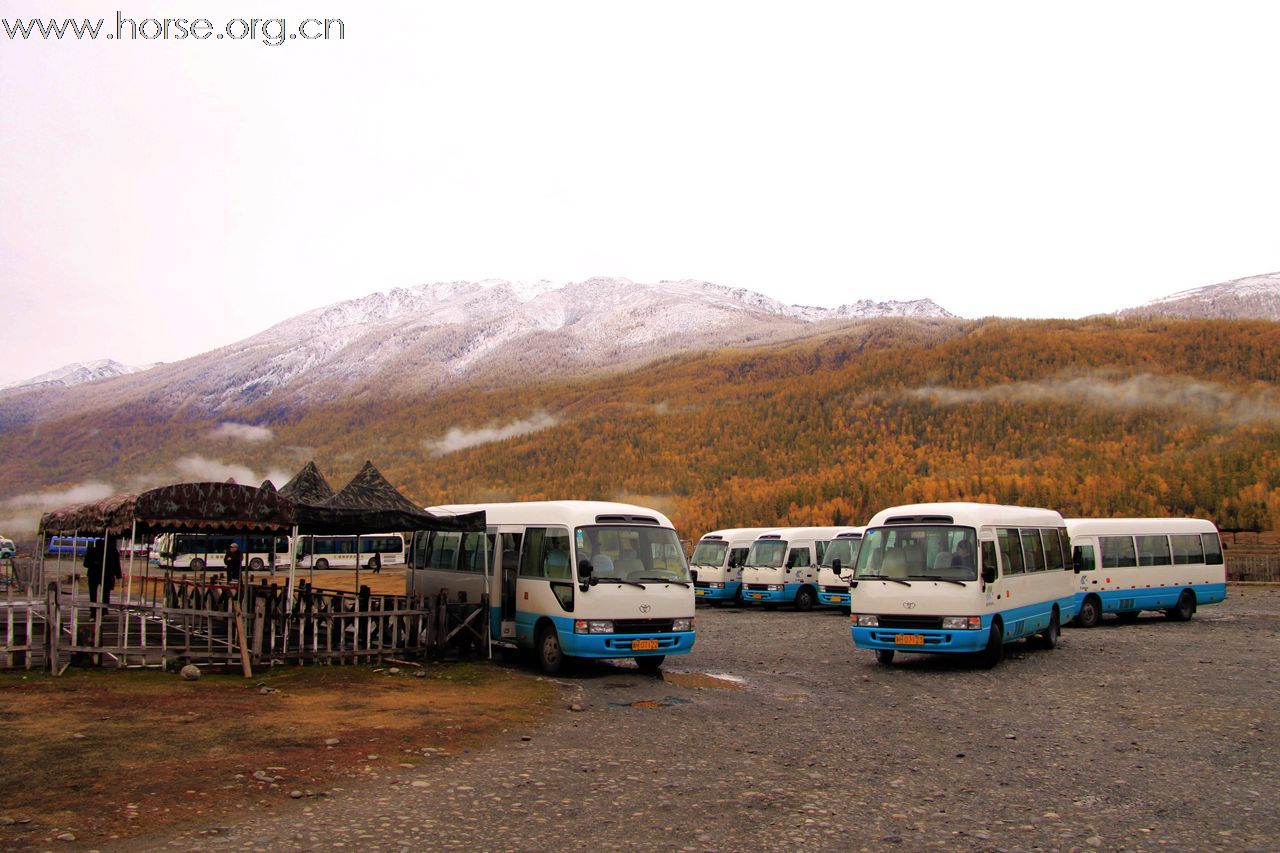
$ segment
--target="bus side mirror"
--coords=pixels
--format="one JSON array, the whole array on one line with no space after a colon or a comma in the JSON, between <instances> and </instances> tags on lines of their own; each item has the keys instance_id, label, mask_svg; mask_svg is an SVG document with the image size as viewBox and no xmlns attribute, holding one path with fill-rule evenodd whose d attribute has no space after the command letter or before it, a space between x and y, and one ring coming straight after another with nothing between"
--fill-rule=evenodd
<instances>
[{"instance_id":1,"label":"bus side mirror","mask_svg":"<svg viewBox=\"0 0 1280 853\"><path fill-rule=\"evenodd\" d=\"M578 564L578 571L580 588L584 593L589 587L593 570L593 566L589 559L581 558Z\"/></svg>"},{"instance_id":2,"label":"bus side mirror","mask_svg":"<svg viewBox=\"0 0 1280 853\"><path fill-rule=\"evenodd\" d=\"M995 582L997 578L997 571L995 566L984 565L982 571L982 576L984 583L990 584Z\"/></svg>"},{"instance_id":3,"label":"bus side mirror","mask_svg":"<svg viewBox=\"0 0 1280 853\"><path fill-rule=\"evenodd\" d=\"M838 577L841 573L842 567L842 561L838 558L834 558L832 561L832 570Z\"/></svg>"}]
</instances>

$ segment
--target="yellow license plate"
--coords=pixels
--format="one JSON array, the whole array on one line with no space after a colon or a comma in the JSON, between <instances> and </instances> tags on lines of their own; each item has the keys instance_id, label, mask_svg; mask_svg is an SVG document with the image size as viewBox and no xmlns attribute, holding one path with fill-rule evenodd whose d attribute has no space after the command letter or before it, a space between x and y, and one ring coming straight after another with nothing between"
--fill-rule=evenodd
<instances>
[{"instance_id":1,"label":"yellow license plate","mask_svg":"<svg viewBox=\"0 0 1280 853\"><path fill-rule=\"evenodd\" d=\"M660 647L657 639L638 639L632 641L632 651L652 650L656 650Z\"/></svg>"},{"instance_id":2,"label":"yellow license plate","mask_svg":"<svg viewBox=\"0 0 1280 853\"><path fill-rule=\"evenodd\" d=\"M900 645L924 645L925 639L923 635L918 635L900 634L895 637L895 644Z\"/></svg>"},{"instance_id":3,"label":"yellow license plate","mask_svg":"<svg viewBox=\"0 0 1280 853\"><path fill-rule=\"evenodd\" d=\"M706 595L709 593L705 590L704 590L699 589L695 590L696 595Z\"/></svg>"},{"instance_id":4,"label":"yellow license plate","mask_svg":"<svg viewBox=\"0 0 1280 853\"><path fill-rule=\"evenodd\" d=\"M756 593L751 593L748 597L755 599L761 599L764 597L762 594Z\"/></svg>"}]
</instances>

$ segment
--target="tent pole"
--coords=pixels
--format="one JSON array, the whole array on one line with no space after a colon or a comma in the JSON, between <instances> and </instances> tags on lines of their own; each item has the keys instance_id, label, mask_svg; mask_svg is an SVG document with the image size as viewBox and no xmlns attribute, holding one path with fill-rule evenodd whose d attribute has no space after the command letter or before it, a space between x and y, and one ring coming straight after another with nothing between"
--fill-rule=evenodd
<instances>
[{"instance_id":1,"label":"tent pole","mask_svg":"<svg viewBox=\"0 0 1280 853\"><path fill-rule=\"evenodd\" d=\"M126 597L125 601L126 605L131 603L132 581L134 566L135 541L137 524L136 525L136 517L132 522L129 544L129 560L128 562L129 574L126 584Z\"/></svg>"},{"instance_id":2,"label":"tent pole","mask_svg":"<svg viewBox=\"0 0 1280 853\"><path fill-rule=\"evenodd\" d=\"M292 529L292 536L290 540L290 562L286 601L287 612L291 612L293 596L294 595L297 560L297 547L300 543L298 526L294 525Z\"/></svg>"}]
</instances>

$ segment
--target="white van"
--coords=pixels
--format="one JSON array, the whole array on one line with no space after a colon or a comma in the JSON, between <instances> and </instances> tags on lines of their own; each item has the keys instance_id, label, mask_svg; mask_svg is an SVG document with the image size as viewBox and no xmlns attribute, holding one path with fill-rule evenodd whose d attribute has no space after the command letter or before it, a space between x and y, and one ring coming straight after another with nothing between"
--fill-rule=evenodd
<instances>
[{"instance_id":1,"label":"white van","mask_svg":"<svg viewBox=\"0 0 1280 853\"><path fill-rule=\"evenodd\" d=\"M737 604L742 604L742 569L752 544L760 535L770 532L771 528L738 528L713 531L704 535L695 547L690 563L695 579L695 593L697 600L718 604L728 601Z\"/></svg>"},{"instance_id":2,"label":"white van","mask_svg":"<svg viewBox=\"0 0 1280 853\"><path fill-rule=\"evenodd\" d=\"M850 589L849 580L854 570L864 531L863 527L853 527L840 530L827 546L819 566L818 583L818 600L821 605L840 608L848 614L850 605Z\"/></svg>"},{"instance_id":3,"label":"white van","mask_svg":"<svg viewBox=\"0 0 1280 853\"><path fill-rule=\"evenodd\" d=\"M752 545L742 572L743 602L749 604L759 603L768 606L791 604L799 611L810 611L818 602L819 567L828 543L844 528L834 527L779 528L760 535Z\"/></svg>"}]
</instances>

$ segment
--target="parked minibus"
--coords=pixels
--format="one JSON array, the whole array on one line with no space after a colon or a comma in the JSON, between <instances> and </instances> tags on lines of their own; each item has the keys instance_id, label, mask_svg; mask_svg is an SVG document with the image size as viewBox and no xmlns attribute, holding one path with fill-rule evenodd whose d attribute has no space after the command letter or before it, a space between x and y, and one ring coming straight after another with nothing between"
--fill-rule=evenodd
<instances>
[{"instance_id":1,"label":"parked minibus","mask_svg":"<svg viewBox=\"0 0 1280 853\"><path fill-rule=\"evenodd\" d=\"M236 543L242 555L242 568L256 572L272 566L281 568L289 566L288 537L257 534L214 533L210 534L184 533L171 533L158 536L152 546L152 554L162 566L195 571L225 568L223 557L232 542Z\"/></svg>"},{"instance_id":2,"label":"parked minibus","mask_svg":"<svg viewBox=\"0 0 1280 853\"><path fill-rule=\"evenodd\" d=\"M361 534L358 544L355 535L301 535L296 538L295 549L298 568L322 570L333 569L355 569L359 560L360 566L371 570L374 554L378 555L379 567L386 568L405 565L405 537L399 533Z\"/></svg>"},{"instance_id":3,"label":"parked minibus","mask_svg":"<svg viewBox=\"0 0 1280 853\"><path fill-rule=\"evenodd\" d=\"M1144 610L1163 611L1170 620L1183 621L1191 619L1199 605L1221 602L1226 598L1226 570L1218 530L1211 521L1191 518L1067 519L1066 524L1077 572L1077 624L1083 627L1096 627L1104 613L1116 613L1120 619L1134 619Z\"/></svg>"},{"instance_id":4,"label":"parked minibus","mask_svg":"<svg viewBox=\"0 0 1280 853\"><path fill-rule=\"evenodd\" d=\"M495 645L532 651L544 672L556 673L572 658L633 658L643 672L656 672L667 655L689 653L695 641L695 599L691 575L677 534L668 517L652 509L626 504L588 501L544 501L437 506L425 508L435 515L466 514L481 511L486 513L486 534L422 530L414 535L406 584L408 595L462 592L470 601L489 594L491 640Z\"/></svg>"},{"instance_id":5,"label":"parked minibus","mask_svg":"<svg viewBox=\"0 0 1280 853\"><path fill-rule=\"evenodd\" d=\"M771 528L737 528L713 531L704 535L696 546L690 561L690 566L695 578L694 588L697 600L718 604L728 601L742 604L742 569L752 543L762 534L770 532Z\"/></svg>"},{"instance_id":6,"label":"parked minibus","mask_svg":"<svg viewBox=\"0 0 1280 853\"><path fill-rule=\"evenodd\" d=\"M49 556L58 557L74 557L83 556L90 543L100 540L102 537L72 536L56 536L49 536L46 545L46 551Z\"/></svg>"},{"instance_id":7,"label":"parked minibus","mask_svg":"<svg viewBox=\"0 0 1280 853\"><path fill-rule=\"evenodd\" d=\"M829 542L819 565L818 582L818 600L820 605L840 608L847 613L850 606L850 592L849 579L854 568L864 529L860 527L850 527L842 530Z\"/></svg>"},{"instance_id":8,"label":"parked minibus","mask_svg":"<svg viewBox=\"0 0 1280 853\"><path fill-rule=\"evenodd\" d=\"M892 507L874 515L864 533L852 584L852 636L856 648L873 649L880 664L891 664L897 652L932 653L977 653L988 668L1001 662L1005 643L1037 635L1045 649L1056 647L1061 625L1075 616L1075 583L1064 519L1054 510L973 503L934 503Z\"/></svg>"},{"instance_id":9,"label":"parked minibus","mask_svg":"<svg viewBox=\"0 0 1280 853\"><path fill-rule=\"evenodd\" d=\"M752 545L742 572L743 602L775 606L779 604L791 604L799 611L810 611L818 601L818 567L823 557L828 542L845 527L821 527L801 528L777 529L760 535Z\"/></svg>"}]
</instances>

